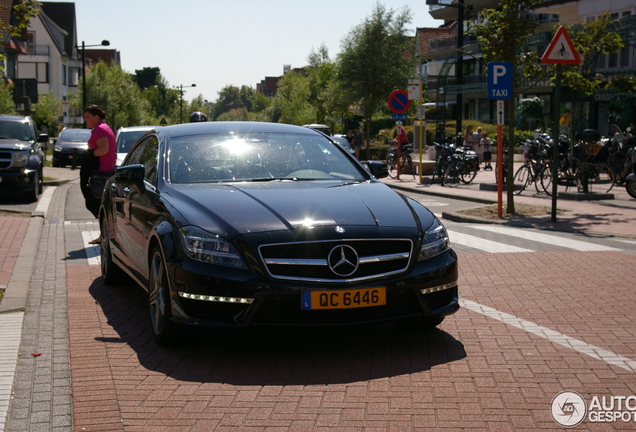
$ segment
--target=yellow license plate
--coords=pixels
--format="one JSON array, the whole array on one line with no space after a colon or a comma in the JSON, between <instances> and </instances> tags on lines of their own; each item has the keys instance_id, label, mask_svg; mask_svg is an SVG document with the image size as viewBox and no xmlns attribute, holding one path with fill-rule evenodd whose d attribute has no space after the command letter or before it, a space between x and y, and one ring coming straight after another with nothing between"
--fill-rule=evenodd
<instances>
[{"instance_id":1,"label":"yellow license plate","mask_svg":"<svg viewBox=\"0 0 636 432\"><path fill-rule=\"evenodd\" d=\"M301 305L303 310L343 309L369 307L386 305L386 291L385 287L378 287L374 288L357 289L349 290L327 291L303 291L301 296L302 300Z\"/></svg>"}]
</instances>

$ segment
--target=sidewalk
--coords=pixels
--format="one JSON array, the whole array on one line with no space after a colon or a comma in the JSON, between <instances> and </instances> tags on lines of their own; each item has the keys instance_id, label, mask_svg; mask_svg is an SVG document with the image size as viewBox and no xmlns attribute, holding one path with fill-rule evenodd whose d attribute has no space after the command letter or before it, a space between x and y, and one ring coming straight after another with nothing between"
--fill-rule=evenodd
<instances>
[{"instance_id":1,"label":"sidewalk","mask_svg":"<svg viewBox=\"0 0 636 432\"><path fill-rule=\"evenodd\" d=\"M471 217L456 213L443 213L443 218L459 222L482 223L494 223L512 226L530 227L573 232L580 232L592 235L606 235L636 238L636 200L628 195L623 185L615 185L610 192L614 199L593 200L591 196L575 193L568 193L566 198L557 197L556 208L564 211L557 213L556 221L551 221L551 215L507 220L493 220ZM402 174L399 180L388 177L380 180L394 189L443 197L454 198L475 202L475 206L495 204L499 201L494 172L480 169L472 183L467 185L463 184L440 186L437 182L431 185L431 175L423 176L421 184L418 175ZM544 206L552 209L552 198L544 193L538 194L532 186L513 199L515 203ZM502 195L502 205L505 209L507 201L505 186ZM516 162L515 169L522 164Z\"/></svg>"}]
</instances>

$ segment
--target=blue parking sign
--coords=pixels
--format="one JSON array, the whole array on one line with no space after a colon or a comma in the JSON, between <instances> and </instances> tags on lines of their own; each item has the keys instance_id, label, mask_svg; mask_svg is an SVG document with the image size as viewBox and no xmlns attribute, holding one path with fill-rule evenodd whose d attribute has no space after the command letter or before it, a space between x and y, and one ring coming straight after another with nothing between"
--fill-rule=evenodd
<instances>
[{"instance_id":1,"label":"blue parking sign","mask_svg":"<svg viewBox=\"0 0 636 432\"><path fill-rule=\"evenodd\" d=\"M512 64L509 62L488 62L488 79L487 94L489 99L509 99L513 97L513 77Z\"/></svg>"}]
</instances>

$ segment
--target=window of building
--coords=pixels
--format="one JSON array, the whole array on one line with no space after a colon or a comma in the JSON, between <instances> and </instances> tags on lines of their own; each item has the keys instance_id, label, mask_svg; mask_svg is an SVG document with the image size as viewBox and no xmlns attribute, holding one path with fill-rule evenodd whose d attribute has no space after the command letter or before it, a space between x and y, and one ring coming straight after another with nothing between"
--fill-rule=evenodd
<instances>
[{"instance_id":1,"label":"window of building","mask_svg":"<svg viewBox=\"0 0 636 432\"><path fill-rule=\"evenodd\" d=\"M68 69L69 73L69 77L68 82L69 82L69 86L76 86L78 85L79 77L79 73L80 69L77 67L69 67Z\"/></svg>"},{"instance_id":2,"label":"window of building","mask_svg":"<svg viewBox=\"0 0 636 432\"><path fill-rule=\"evenodd\" d=\"M67 83L67 67L66 65L62 65L62 74L61 78L62 82L62 85L66 85Z\"/></svg>"},{"instance_id":3,"label":"window of building","mask_svg":"<svg viewBox=\"0 0 636 432\"><path fill-rule=\"evenodd\" d=\"M27 53L34 53L35 51L35 32L31 31L27 31L26 45L26 49Z\"/></svg>"},{"instance_id":4,"label":"window of building","mask_svg":"<svg viewBox=\"0 0 636 432\"><path fill-rule=\"evenodd\" d=\"M18 78L32 78L36 79L40 83L49 83L48 70L48 63L42 62L43 63L29 62L19 62L18 65Z\"/></svg>"}]
</instances>

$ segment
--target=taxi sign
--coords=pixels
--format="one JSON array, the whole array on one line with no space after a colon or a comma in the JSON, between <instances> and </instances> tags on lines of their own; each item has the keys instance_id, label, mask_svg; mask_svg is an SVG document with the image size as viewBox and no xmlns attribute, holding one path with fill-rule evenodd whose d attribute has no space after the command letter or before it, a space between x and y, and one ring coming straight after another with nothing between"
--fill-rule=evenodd
<instances>
[{"instance_id":1,"label":"taxi sign","mask_svg":"<svg viewBox=\"0 0 636 432\"><path fill-rule=\"evenodd\" d=\"M541 63L560 64L580 64L581 60L579 55L574 46L565 27L560 26L557 31L541 59Z\"/></svg>"},{"instance_id":2,"label":"taxi sign","mask_svg":"<svg viewBox=\"0 0 636 432\"><path fill-rule=\"evenodd\" d=\"M488 62L488 76L487 95L489 99L495 99L499 100L506 99L511 99L513 96L513 79L512 62Z\"/></svg>"}]
</instances>

